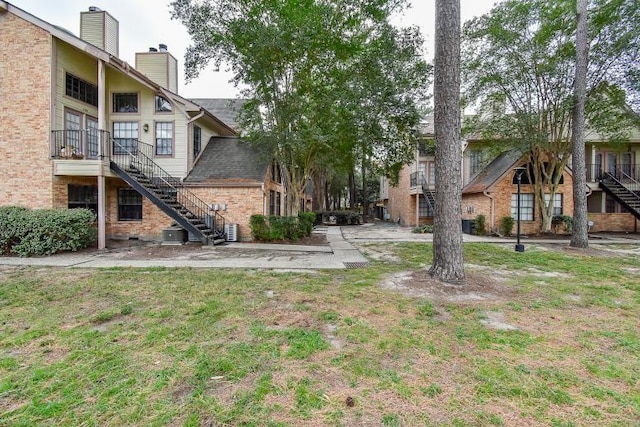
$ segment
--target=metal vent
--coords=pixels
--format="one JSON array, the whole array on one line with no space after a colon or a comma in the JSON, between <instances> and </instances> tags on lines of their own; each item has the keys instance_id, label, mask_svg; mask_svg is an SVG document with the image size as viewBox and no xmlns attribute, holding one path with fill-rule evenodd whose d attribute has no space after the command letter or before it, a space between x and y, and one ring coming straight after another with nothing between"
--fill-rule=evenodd
<instances>
[{"instance_id":1,"label":"metal vent","mask_svg":"<svg viewBox=\"0 0 640 427\"><path fill-rule=\"evenodd\" d=\"M348 269L352 269L367 268L369 264L368 262L343 262L344 266Z\"/></svg>"}]
</instances>

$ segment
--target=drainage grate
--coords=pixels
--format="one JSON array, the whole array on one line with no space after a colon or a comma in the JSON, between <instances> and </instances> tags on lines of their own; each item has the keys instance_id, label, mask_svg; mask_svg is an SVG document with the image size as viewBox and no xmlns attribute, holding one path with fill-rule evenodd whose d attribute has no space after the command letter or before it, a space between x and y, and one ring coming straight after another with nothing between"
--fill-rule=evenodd
<instances>
[{"instance_id":1,"label":"drainage grate","mask_svg":"<svg viewBox=\"0 0 640 427\"><path fill-rule=\"evenodd\" d=\"M355 269L364 268L368 267L369 263L365 261L366 262L343 262L344 266L348 269Z\"/></svg>"}]
</instances>

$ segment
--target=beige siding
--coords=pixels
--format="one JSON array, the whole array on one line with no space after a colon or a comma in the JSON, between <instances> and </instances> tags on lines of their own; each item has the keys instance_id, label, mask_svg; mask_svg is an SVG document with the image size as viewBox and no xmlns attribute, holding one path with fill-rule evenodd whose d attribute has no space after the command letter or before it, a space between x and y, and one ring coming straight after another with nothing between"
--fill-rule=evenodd
<instances>
[{"instance_id":1,"label":"beige siding","mask_svg":"<svg viewBox=\"0 0 640 427\"><path fill-rule=\"evenodd\" d=\"M117 57L119 56L119 24L117 20L116 20L108 14L105 14L105 46L104 50Z\"/></svg>"},{"instance_id":2,"label":"beige siding","mask_svg":"<svg viewBox=\"0 0 640 427\"><path fill-rule=\"evenodd\" d=\"M105 11L97 12L81 12L80 38L109 53L117 57L119 56L119 22Z\"/></svg>"},{"instance_id":3,"label":"beige siding","mask_svg":"<svg viewBox=\"0 0 640 427\"><path fill-rule=\"evenodd\" d=\"M55 106L55 118L53 130L60 130L64 129L64 114L65 108L69 108L84 114L97 118L98 112L97 108L91 105L66 96L66 73L68 72L84 80L97 86L97 60L77 49L63 42L58 41L56 47L56 68L55 73L56 87L55 92L56 96Z\"/></svg>"},{"instance_id":4,"label":"beige siding","mask_svg":"<svg viewBox=\"0 0 640 427\"><path fill-rule=\"evenodd\" d=\"M51 113L51 39L49 33L11 13L0 14L0 96L3 106L0 110L0 197L0 205L18 205L36 208L50 208L52 203L52 167L49 148Z\"/></svg>"},{"instance_id":5,"label":"beige siding","mask_svg":"<svg viewBox=\"0 0 640 427\"><path fill-rule=\"evenodd\" d=\"M154 82L174 93L178 93L178 86L177 82L178 74L178 69L177 60L169 52L140 52L135 55L136 69L144 74Z\"/></svg>"}]
</instances>

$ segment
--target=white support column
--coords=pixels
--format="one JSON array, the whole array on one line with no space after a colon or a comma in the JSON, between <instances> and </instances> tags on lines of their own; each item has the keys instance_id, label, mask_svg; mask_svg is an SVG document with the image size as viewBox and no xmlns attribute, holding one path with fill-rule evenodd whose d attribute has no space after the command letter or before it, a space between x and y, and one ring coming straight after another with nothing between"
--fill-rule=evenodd
<instances>
[{"instance_id":1,"label":"white support column","mask_svg":"<svg viewBox=\"0 0 640 427\"><path fill-rule=\"evenodd\" d=\"M100 142L98 145L98 153L101 163L99 169L97 181L98 191L98 250L106 249L106 188L104 172L105 162L105 144L110 144L110 138L105 141L103 137L105 132L100 132ZM106 120L106 112L105 93L106 89L105 80L105 69L103 60L98 60L98 129L104 131L107 125ZM107 165L110 159L106 159ZM106 154L110 151L106 149Z\"/></svg>"}]
</instances>

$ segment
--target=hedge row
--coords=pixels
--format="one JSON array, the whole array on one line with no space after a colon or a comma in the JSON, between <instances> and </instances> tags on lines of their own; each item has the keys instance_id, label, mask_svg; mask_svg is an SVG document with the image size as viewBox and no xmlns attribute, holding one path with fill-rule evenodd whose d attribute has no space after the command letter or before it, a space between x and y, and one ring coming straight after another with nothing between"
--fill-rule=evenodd
<instances>
[{"instance_id":1,"label":"hedge row","mask_svg":"<svg viewBox=\"0 0 640 427\"><path fill-rule=\"evenodd\" d=\"M96 242L97 232L95 225L95 215L92 211L85 209L39 209L33 210L21 207L0 207L0 254L25 256L40 255L50 255L62 251L76 251Z\"/></svg>"},{"instance_id":2,"label":"hedge row","mask_svg":"<svg viewBox=\"0 0 640 427\"><path fill-rule=\"evenodd\" d=\"M251 232L253 239L260 241L295 240L310 235L313 230L316 214L312 212L303 212L297 217L269 216L259 215L252 215L250 219Z\"/></svg>"}]
</instances>

